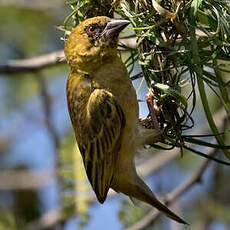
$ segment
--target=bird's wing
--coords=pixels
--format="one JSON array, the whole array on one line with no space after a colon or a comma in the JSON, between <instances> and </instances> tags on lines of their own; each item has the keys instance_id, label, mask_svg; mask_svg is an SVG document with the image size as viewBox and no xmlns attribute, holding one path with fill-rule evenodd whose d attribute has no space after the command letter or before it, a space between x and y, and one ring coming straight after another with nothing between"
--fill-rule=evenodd
<instances>
[{"instance_id":1,"label":"bird's wing","mask_svg":"<svg viewBox=\"0 0 230 230\"><path fill-rule=\"evenodd\" d=\"M116 165L117 158L118 152L120 148L122 131L125 125L125 117L121 107L116 101L113 95L109 92L105 90L101 89L95 89L91 95L88 102L87 106L86 115L86 125L88 133L85 137L82 141L78 141L80 151L82 155L84 163L88 178L95 192L99 202L103 203L105 200L112 181L113 176Z\"/></svg>"}]
</instances>

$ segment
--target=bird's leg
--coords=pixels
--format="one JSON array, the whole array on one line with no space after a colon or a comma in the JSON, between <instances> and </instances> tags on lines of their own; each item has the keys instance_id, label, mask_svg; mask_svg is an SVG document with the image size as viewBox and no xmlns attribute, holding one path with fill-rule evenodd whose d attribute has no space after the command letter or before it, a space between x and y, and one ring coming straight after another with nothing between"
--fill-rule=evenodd
<instances>
[{"instance_id":1,"label":"bird's leg","mask_svg":"<svg viewBox=\"0 0 230 230\"><path fill-rule=\"evenodd\" d=\"M141 140L141 145L150 145L155 143L161 140L161 133L160 126L158 121L157 116L159 116L161 112L161 109L157 104L156 100L151 93L148 93L146 96L146 102L148 106L150 114L150 115L148 118L144 119L139 119L140 123L139 127L139 131Z\"/></svg>"},{"instance_id":2,"label":"bird's leg","mask_svg":"<svg viewBox=\"0 0 230 230\"><path fill-rule=\"evenodd\" d=\"M144 127L141 125L139 125L140 141L140 145L142 146L147 145L151 145L161 140L161 134L160 134L155 130L157 129L148 129Z\"/></svg>"},{"instance_id":3,"label":"bird's leg","mask_svg":"<svg viewBox=\"0 0 230 230\"><path fill-rule=\"evenodd\" d=\"M158 108L157 103L155 99L151 93L148 93L146 96L146 102L148 106L150 114L150 115L152 122L153 128L155 128L159 135L161 132L160 127L157 119L157 115L161 112L159 106Z\"/></svg>"}]
</instances>

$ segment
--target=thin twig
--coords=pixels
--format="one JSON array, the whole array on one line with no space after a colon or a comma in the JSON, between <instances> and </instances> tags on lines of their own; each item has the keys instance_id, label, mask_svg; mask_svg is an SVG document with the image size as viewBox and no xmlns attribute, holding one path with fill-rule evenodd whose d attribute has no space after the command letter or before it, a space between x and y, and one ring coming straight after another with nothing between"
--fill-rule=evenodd
<instances>
[{"instance_id":1,"label":"thin twig","mask_svg":"<svg viewBox=\"0 0 230 230\"><path fill-rule=\"evenodd\" d=\"M40 94L44 110L45 120L45 122L47 130L48 131L51 138L51 141L54 147L55 159L55 166L57 182L58 187L60 184L60 179L58 171L60 165L59 164L59 155L60 143L60 139L58 135L54 125L52 121L53 121L52 116L52 107L51 98L48 91L47 86L46 80L44 76L43 76L41 72L37 72L37 77L40 87ZM59 229L61 223L59 222L61 221L56 221L55 225L55 229ZM59 196L60 198L61 194L60 188L59 186L58 189ZM60 214L61 216L61 212L58 208L57 212L60 212L59 216Z\"/></svg>"},{"instance_id":2,"label":"thin twig","mask_svg":"<svg viewBox=\"0 0 230 230\"><path fill-rule=\"evenodd\" d=\"M48 131L52 139L53 144L55 148L56 153L56 157L58 157L58 152L60 144L60 141L57 133L52 121L52 109L51 98L48 91L46 81L43 75L39 72L37 72L37 77L40 87L40 94L44 110L45 118L45 123ZM58 165L54 166L58 168Z\"/></svg>"}]
</instances>

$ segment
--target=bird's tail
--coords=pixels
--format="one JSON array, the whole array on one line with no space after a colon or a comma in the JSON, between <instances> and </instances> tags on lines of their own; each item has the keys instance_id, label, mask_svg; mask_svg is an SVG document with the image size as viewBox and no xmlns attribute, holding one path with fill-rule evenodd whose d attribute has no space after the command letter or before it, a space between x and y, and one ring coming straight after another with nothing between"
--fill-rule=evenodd
<instances>
[{"instance_id":1,"label":"bird's tail","mask_svg":"<svg viewBox=\"0 0 230 230\"><path fill-rule=\"evenodd\" d=\"M141 179L136 173L135 181L134 179L133 182L129 180L126 180L125 186L124 183L124 177L123 180L122 186L116 187L118 186L114 187L115 192L116 191L121 192L129 196L137 199L147 203L156 208L164 214L175 221L183 224L187 224L184 220L174 213L163 204L156 198L152 192L148 187ZM117 186L119 184L118 182Z\"/></svg>"}]
</instances>

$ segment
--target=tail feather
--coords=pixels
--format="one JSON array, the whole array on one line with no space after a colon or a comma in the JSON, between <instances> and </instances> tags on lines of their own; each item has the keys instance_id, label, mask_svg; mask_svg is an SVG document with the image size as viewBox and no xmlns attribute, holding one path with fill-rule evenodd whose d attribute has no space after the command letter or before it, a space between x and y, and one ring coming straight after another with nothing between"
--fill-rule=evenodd
<instances>
[{"instance_id":1,"label":"tail feather","mask_svg":"<svg viewBox=\"0 0 230 230\"><path fill-rule=\"evenodd\" d=\"M139 178L138 182L140 182L136 185L137 194L142 201L146 202L152 206L156 208L170 218L180 223L185 224L189 224L173 212L157 199L152 192L144 182Z\"/></svg>"},{"instance_id":2,"label":"tail feather","mask_svg":"<svg viewBox=\"0 0 230 230\"><path fill-rule=\"evenodd\" d=\"M180 217L173 212L158 200L156 198L152 193L152 200L151 205L153 206L163 213L170 218L180 223L185 224L189 224L185 221Z\"/></svg>"},{"instance_id":3,"label":"tail feather","mask_svg":"<svg viewBox=\"0 0 230 230\"><path fill-rule=\"evenodd\" d=\"M147 203L154 207L173 220L179 223L185 224L189 224L180 217L174 213L156 198L152 192L144 182L136 175L134 182L128 181L127 180L128 177L126 177L126 183L124 183L124 178L122 178L122 184L120 184L118 180L116 184L117 185L113 186L112 186L115 191L124 193L125 194L129 196L137 199Z\"/></svg>"}]
</instances>

